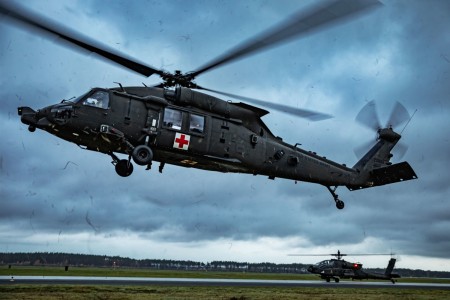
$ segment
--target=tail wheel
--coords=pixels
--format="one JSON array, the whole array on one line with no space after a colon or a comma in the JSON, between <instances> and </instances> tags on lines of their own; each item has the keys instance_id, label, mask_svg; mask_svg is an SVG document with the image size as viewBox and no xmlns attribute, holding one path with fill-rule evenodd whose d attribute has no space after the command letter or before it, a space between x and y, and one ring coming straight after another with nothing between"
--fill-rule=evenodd
<instances>
[{"instance_id":1,"label":"tail wheel","mask_svg":"<svg viewBox=\"0 0 450 300\"><path fill-rule=\"evenodd\" d=\"M140 145L136 147L135 147L132 152L132 157L135 163L139 165L146 165L150 164L153 158L153 153L150 147L149 147L145 145Z\"/></svg>"},{"instance_id":2,"label":"tail wheel","mask_svg":"<svg viewBox=\"0 0 450 300\"><path fill-rule=\"evenodd\" d=\"M343 209L345 205L343 201L338 199L336 202L336 207L339 209Z\"/></svg>"},{"instance_id":3,"label":"tail wheel","mask_svg":"<svg viewBox=\"0 0 450 300\"><path fill-rule=\"evenodd\" d=\"M336 205L337 209L341 210L343 209L345 205L343 201L339 199L337 193L336 195L336 190L338 186L336 186L333 188L329 187L331 186L326 186L328 190L332 195Z\"/></svg>"}]
</instances>

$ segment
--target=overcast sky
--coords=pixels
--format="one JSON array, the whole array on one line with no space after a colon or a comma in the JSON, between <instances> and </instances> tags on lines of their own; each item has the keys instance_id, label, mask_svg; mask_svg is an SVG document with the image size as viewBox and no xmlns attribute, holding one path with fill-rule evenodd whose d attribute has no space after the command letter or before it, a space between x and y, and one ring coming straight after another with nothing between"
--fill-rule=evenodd
<instances>
[{"instance_id":1,"label":"overcast sky","mask_svg":"<svg viewBox=\"0 0 450 300\"><path fill-rule=\"evenodd\" d=\"M287 256L292 253L333 253L339 250L346 253L395 253L398 260L397 267L450 271L450 186L449 178L450 156L450 1L383 1L383 6L374 12L211 71L196 78L200 85L227 92L332 114L335 118L319 122L311 122L275 112L263 118L273 133L338 162L353 165L357 160L353 149L369 141L375 142L376 134L353 121L359 110L370 100L376 101L382 122L386 122L395 101L400 101L414 117L403 133L402 143L410 147L402 160L408 160L420 179L401 183L352 192L340 187L338 193L346 205L344 210L337 210L331 196L323 186L280 179L270 180L263 176L215 173L166 165L163 174L137 166L129 178L118 177L108 155L83 150L40 130L30 133L17 114L17 106L40 108L81 94L93 87L114 87L116 81L128 86L159 83L158 77L146 78L87 54L65 47L53 37L18 27L4 16L0 15L0 252L33 251L63 252L125 256L135 258L181 259L207 262L217 260L287 263L314 263L322 258ZM194 70L240 42L282 20L303 7L308 7L311 1L81 1L26 1L30 8L157 68L187 71ZM353 257L369 267L385 267L389 257Z\"/></svg>"}]
</instances>

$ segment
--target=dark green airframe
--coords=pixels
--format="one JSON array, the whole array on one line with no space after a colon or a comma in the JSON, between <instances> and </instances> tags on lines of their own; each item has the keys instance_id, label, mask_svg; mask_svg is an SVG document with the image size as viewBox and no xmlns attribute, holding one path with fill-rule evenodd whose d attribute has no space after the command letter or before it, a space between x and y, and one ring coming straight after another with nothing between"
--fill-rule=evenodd
<instances>
[{"instance_id":1,"label":"dark green airframe","mask_svg":"<svg viewBox=\"0 0 450 300\"><path fill-rule=\"evenodd\" d=\"M400 278L400 275L393 272L396 260L395 258L391 258L384 273L367 272L362 269L362 264L358 262L354 263L343 260L342 257L347 255L358 256L381 255L392 255L390 254L341 254L339 250L337 254L329 254L336 257L336 259L325 260L310 266L307 269L310 273L317 274L323 279L329 282L333 279L337 284L341 279L362 280L366 280L370 279L379 280L388 280L395 284L397 278ZM306 255L309 256L317 256L315 255Z\"/></svg>"},{"instance_id":2,"label":"dark green airframe","mask_svg":"<svg viewBox=\"0 0 450 300\"><path fill-rule=\"evenodd\" d=\"M64 100L60 103L43 108L36 111L29 107L18 107L18 113L31 132L37 128L74 143L85 149L104 153L112 157L116 172L121 176L130 176L133 170L132 160L137 164L151 168L153 162L158 162L161 173L165 164L196 168L212 171L245 173L268 176L271 180L277 177L320 184L326 186L340 210L344 207L344 202L339 199L335 191L338 186L346 186L350 191L418 178L407 162L391 164L391 151L401 137L391 128L400 122L394 120L384 128L377 125L378 141L366 155L353 167L348 167L284 142L278 137L274 136L261 119L269 111L245 103L250 103L313 120L327 119L328 115L216 91L199 86L193 80L200 74L285 41L331 25L365 11L378 7L380 2L372 0L344 0L323 2L307 11L298 12L284 22L246 41L193 72L185 73L178 71L171 73L148 66L121 53L23 8L3 1L0 5L0 13L6 14L30 29L55 35L71 45L95 53L144 76L159 75L162 79L161 85L150 87L119 87L107 89L95 88L74 100ZM199 91L203 90L220 94L247 102L232 103ZM116 153L128 154L128 159L119 159Z\"/></svg>"}]
</instances>

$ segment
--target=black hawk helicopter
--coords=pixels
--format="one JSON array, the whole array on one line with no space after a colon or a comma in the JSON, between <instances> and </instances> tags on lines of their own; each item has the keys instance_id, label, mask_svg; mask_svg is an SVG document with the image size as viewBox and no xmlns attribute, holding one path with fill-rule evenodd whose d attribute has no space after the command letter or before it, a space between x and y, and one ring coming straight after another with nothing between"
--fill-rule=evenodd
<instances>
[{"instance_id":1,"label":"black hawk helicopter","mask_svg":"<svg viewBox=\"0 0 450 300\"><path fill-rule=\"evenodd\" d=\"M364 271L362 268L362 264L358 262L354 263L343 260L342 257L350 255L353 256L391 255L393 254L341 254L339 250L334 254L293 254L290 256L333 256L337 259L324 260L308 267L307 269L310 273L317 274L323 279L329 282L333 279L337 284L342 279L362 280L366 279L385 280L389 280L393 283L396 283L396 278L400 278L399 274L392 273L396 260L395 258L391 258L384 273L377 273Z\"/></svg>"},{"instance_id":2,"label":"black hawk helicopter","mask_svg":"<svg viewBox=\"0 0 450 300\"><path fill-rule=\"evenodd\" d=\"M344 208L344 203L335 192L338 186L346 186L351 191L418 178L407 162L391 164L391 151L401 137L392 127L398 124L399 120L391 122L384 128L376 125L379 141L352 167L340 164L285 142L273 134L261 119L269 111L246 103L254 104L312 120L327 119L329 115L226 93L202 87L193 81L197 76L218 67L275 45L329 26L380 6L380 2L373 0L344 0L323 2L306 11L300 11L285 21L251 38L194 71L185 73L178 71L172 73L151 67L40 15L6 1L0 2L0 12L23 26L56 36L67 44L95 53L113 62L145 76L157 75L163 80L158 86L124 87L120 84L115 88L94 88L78 98L36 110L29 107L18 107L18 114L31 132L40 129L88 150L97 151L111 156L117 174L124 177L133 174L132 160L138 165L145 166L150 169L154 161L159 162L159 172L167 164L223 172L234 172L267 176L271 179L280 178L317 183L325 186L332 195L338 209ZM197 90L210 92L245 101L234 103L203 93ZM128 159L120 159L116 153L128 154Z\"/></svg>"}]
</instances>

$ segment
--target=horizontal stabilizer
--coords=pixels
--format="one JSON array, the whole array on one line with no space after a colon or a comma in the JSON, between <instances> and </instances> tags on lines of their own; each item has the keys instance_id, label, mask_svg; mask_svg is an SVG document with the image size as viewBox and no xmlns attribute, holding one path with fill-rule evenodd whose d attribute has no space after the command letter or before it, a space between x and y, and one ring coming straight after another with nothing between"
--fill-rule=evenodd
<instances>
[{"instance_id":1,"label":"horizontal stabilizer","mask_svg":"<svg viewBox=\"0 0 450 300\"><path fill-rule=\"evenodd\" d=\"M372 187L410 180L418 178L411 166L406 162L395 164L388 166L380 168L374 169L370 172L370 183L366 185L362 186L346 186L350 190L354 190Z\"/></svg>"}]
</instances>

